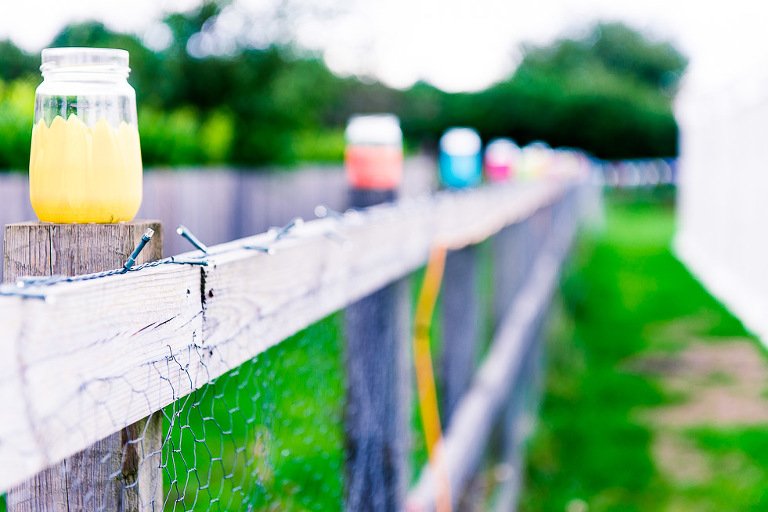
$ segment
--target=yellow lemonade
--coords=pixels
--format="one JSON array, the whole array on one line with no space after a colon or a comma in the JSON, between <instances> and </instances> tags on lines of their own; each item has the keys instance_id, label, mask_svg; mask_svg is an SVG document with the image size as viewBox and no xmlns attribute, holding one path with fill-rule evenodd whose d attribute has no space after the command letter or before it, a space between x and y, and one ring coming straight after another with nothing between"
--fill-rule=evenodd
<instances>
[{"instance_id":1,"label":"yellow lemonade","mask_svg":"<svg viewBox=\"0 0 768 512\"><path fill-rule=\"evenodd\" d=\"M103 118L90 128L74 114L65 119L57 115L49 126L42 119L33 126L30 162L30 197L32 206L40 221L56 223L113 223L132 220L138 211L142 198L142 168L138 128L123 122L115 129Z\"/></svg>"}]
</instances>

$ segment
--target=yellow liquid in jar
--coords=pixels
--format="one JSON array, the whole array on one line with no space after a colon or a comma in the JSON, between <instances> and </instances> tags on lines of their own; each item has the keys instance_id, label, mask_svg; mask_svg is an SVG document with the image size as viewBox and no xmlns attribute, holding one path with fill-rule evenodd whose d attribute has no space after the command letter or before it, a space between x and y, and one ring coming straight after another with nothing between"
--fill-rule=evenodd
<instances>
[{"instance_id":1,"label":"yellow liquid in jar","mask_svg":"<svg viewBox=\"0 0 768 512\"><path fill-rule=\"evenodd\" d=\"M33 208L40 221L56 223L113 223L133 220L138 211L142 198L142 168L138 130L136 126L122 123L115 130L104 118L90 128L74 114L65 119L57 115L49 127L42 119L33 127L30 160L30 197Z\"/></svg>"}]
</instances>

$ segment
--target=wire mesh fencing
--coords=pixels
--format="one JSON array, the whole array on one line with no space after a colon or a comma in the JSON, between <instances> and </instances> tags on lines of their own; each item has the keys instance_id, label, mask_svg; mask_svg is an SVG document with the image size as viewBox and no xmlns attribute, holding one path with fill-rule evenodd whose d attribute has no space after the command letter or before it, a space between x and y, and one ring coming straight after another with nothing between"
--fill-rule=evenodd
<instances>
[{"instance_id":1,"label":"wire mesh fencing","mask_svg":"<svg viewBox=\"0 0 768 512\"><path fill-rule=\"evenodd\" d=\"M340 508L342 497L343 436L342 429L343 380L339 319L338 315L325 319L238 367L163 410L165 436L162 462L164 486L163 510L203 511L212 510L332 510Z\"/></svg>"},{"instance_id":2,"label":"wire mesh fencing","mask_svg":"<svg viewBox=\"0 0 768 512\"><path fill-rule=\"evenodd\" d=\"M60 465L47 469L48 479L61 478L67 494L81 496L81 510L146 510L187 511L236 510L339 510L342 502L343 437L342 433L343 377L339 315L333 315L217 378L152 415L143 425L159 421L162 425L162 439L150 439L146 429L125 429L121 436L123 459L120 464L121 474L100 474L118 484L114 486L97 485ZM159 465L163 478L148 492L139 496L145 502L132 504L125 501L139 481L129 478L127 469L132 464L130 447L134 447L141 464L154 467L136 468L135 474L141 475L143 468L154 472ZM24 509L23 497L12 491L9 496L10 508ZM104 450L104 457L86 462L112 468L111 452ZM167 363L187 367L188 362L171 359ZM93 488L105 490L102 495Z\"/></svg>"},{"instance_id":3,"label":"wire mesh fencing","mask_svg":"<svg viewBox=\"0 0 768 512\"><path fill-rule=\"evenodd\" d=\"M155 363L173 367L179 379L163 383L174 389L175 402L99 443L105 444L81 459L82 465L103 466L104 471L71 467L77 456L55 464L35 477L35 484L9 491L6 504L0 499L0 510L31 510L30 495L52 487L55 495L78 496L80 510L251 511L393 510L404 503L361 501L355 496L366 494L355 482L388 482L392 474L372 474L374 466L393 466L404 483L403 493L413 486L429 463L418 406L413 399L413 369L406 357L406 372L391 376L385 362L395 356L374 345L361 352L350 347L350 308L327 317L242 363L234 364L219 351L199 344L183 357L167 355ZM555 234L555 226L578 216L574 194L566 194L555 206L545 205L473 248L474 271L469 275L471 292L463 299L476 313L471 321L477 322L470 348L472 374L483 364L492 348L494 335ZM519 371L495 420L492 437L475 439L484 455L468 472L473 475L467 487L451 489L459 510L483 510L513 501L519 479L520 450L536 406L542 355L537 343L544 311L537 311L536 324L528 331ZM369 400L382 402L380 413L392 411L386 400L402 400L408 418L398 440L403 453L372 450L361 465L351 460L365 448L360 442L376 444L386 418L380 414L359 418L366 411L353 407L356 394L373 381L372 386L401 386L407 393L382 396L370 392ZM439 307L431 333L439 402L446 409L447 369L440 362L449 349L444 342L452 317ZM406 317L410 317L422 274L418 270L403 281L406 299L392 307L406 308ZM365 375L359 379L350 374L350 358L366 358ZM387 326L374 323L360 327L370 339L376 339ZM209 366L232 368L222 375L205 373ZM403 469L384 458L405 456ZM67 510L54 497L50 510ZM451 418L443 411L444 429L451 429ZM471 375L462 392L467 392L474 382ZM411 323L406 319L406 340L410 337Z\"/></svg>"}]
</instances>

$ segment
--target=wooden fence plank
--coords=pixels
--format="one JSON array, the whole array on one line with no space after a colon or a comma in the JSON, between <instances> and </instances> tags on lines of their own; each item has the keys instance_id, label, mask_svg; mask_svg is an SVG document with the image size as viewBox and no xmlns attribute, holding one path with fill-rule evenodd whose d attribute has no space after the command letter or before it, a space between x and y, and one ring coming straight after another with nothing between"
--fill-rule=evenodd
<instances>
[{"instance_id":1,"label":"wooden fence plank","mask_svg":"<svg viewBox=\"0 0 768 512\"><path fill-rule=\"evenodd\" d=\"M210 245L264 231L273 225L283 225L296 216L312 218L314 207L321 203L339 211L346 207L346 178L341 165L306 165L294 170L278 169L187 168L175 169L149 169L144 174L144 197L138 217L158 219L170 230L183 223L204 241ZM25 221L35 217L29 201L28 179L26 173L0 173L0 225ZM403 184L401 191L403 196L420 195L434 190L434 161L424 157L406 158ZM176 237L168 237L165 242L165 255L186 251L190 248L185 241Z\"/></svg>"},{"instance_id":2,"label":"wooden fence plank","mask_svg":"<svg viewBox=\"0 0 768 512\"><path fill-rule=\"evenodd\" d=\"M156 415L103 438L67 459L51 466L8 492L8 507L10 512L56 512L70 510L100 509L133 512L151 510L156 500L162 497L162 479L159 448L140 453L136 450L141 446L158 447L162 442L162 426L160 416ZM4 245L5 275L7 280L14 280L21 276L73 275L112 269L124 263L147 229L154 230L154 236L136 259L140 263L160 259L162 252L162 236L160 224L152 221L135 221L130 223L110 224L47 224L35 223L13 224L6 227ZM48 436L51 432L38 428L37 436ZM20 353L25 347L17 347Z\"/></svg>"},{"instance_id":3,"label":"wooden fence plank","mask_svg":"<svg viewBox=\"0 0 768 512\"><path fill-rule=\"evenodd\" d=\"M452 251L447 254L441 294L442 298L442 335L439 372L438 377L441 384L441 416L443 426L448 424L459 401L470 385L475 370L481 323L478 281L478 246L469 246L457 251Z\"/></svg>"},{"instance_id":4,"label":"wooden fence plank","mask_svg":"<svg viewBox=\"0 0 768 512\"><path fill-rule=\"evenodd\" d=\"M15 353L15 359L3 361L12 371L0 379L0 394L7 410L24 412L10 415L0 423L0 488L5 488L123 428L159 409L159 404L174 397L177 390L188 389L183 356L192 339L201 337L203 321L200 317L199 268L174 267L160 272L153 268L126 279L105 279L63 287L50 301L1 298L0 303L0 346Z\"/></svg>"},{"instance_id":5,"label":"wooden fence plank","mask_svg":"<svg viewBox=\"0 0 768 512\"><path fill-rule=\"evenodd\" d=\"M480 463L493 426L521 370L522 361L530 346L540 320L556 284L561 262L569 247L574 231L574 223L564 222L551 231L542 252L536 260L521 291L514 300L512 307L497 332L490 350L476 375L471 388L460 401L445 435L438 445L433 463L424 468L417 484L409 496L406 509L414 512L433 511L445 492L449 493L454 506Z\"/></svg>"},{"instance_id":6,"label":"wooden fence plank","mask_svg":"<svg viewBox=\"0 0 768 512\"><path fill-rule=\"evenodd\" d=\"M410 293L407 278L401 278L349 305L345 312L345 337L346 389L344 425L345 441L345 511L397 511L405 500L409 479L410 415L411 411L410 316ZM353 189L349 191L351 208L365 208L394 200L396 191L392 190Z\"/></svg>"},{"instance_id":7,"label":"wooden fence plank","mask_svg":"<svg viewBox=\"0 0 768 512\"><path fill-rule=\"evenodd\" d=\"M491 186L468 192L438 194L432 199L411 200L347 215L343 221L325 219L307 223L274 245L275 256L240 248L245 244L267 244L273 235L267 234L213 247L206 267L187 265L164 265L122 275L40 288L47 300L8 296L0 297L0 349L14 358L0 358L0 398L6 411L13 411L0 424L0 489L6 489L44 468L145 417L305 327L409 273L426 262L430 247L437 242L454 249L481 241L505 226L556 200L571 184L553 181L522 186Z\"/></svg>"}]
</instances>

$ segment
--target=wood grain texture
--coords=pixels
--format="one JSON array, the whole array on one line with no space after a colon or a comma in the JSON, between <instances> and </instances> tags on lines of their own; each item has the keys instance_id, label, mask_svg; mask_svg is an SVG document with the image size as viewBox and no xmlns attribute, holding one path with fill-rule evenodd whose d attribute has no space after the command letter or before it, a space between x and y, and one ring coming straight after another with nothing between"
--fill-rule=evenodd
<instances>
[{"instance_id":1,"label":"wood grain texture","mask_svg":"<svg viewBox=\"0 0 768 512\"><path fill-rule=\"evenodd\" d=\"M59 284L39 289L47 300L0 296L0 350L9 357L0 358L0 400L8 415L0 424L0 490L6 488L155 412L318 320L403 277L424 264L434 243L455 249L478 242L555 201L573 185L565 181L544 181L520 185L489 186L466 192L449 192L347 214L341 221L326 219L308 222L274 244L274 256L243 248L244 244L270 244L273 234L264 234L213 247L206 267L187 265L165 265L91 281ZM32 230L8 251L13 276L18 276L18 252L29 251L29 237L42 236ZM47 264L45 258L34 255L37 261Z\"/></svg>"},{"instance_id":2,"label":"wood grain texture","mask_svg":"<svg viewBox=\"0 0 768 512\"><path fill-rule=\"evenodd\" d=\"M160 472L159 445L162 439L162 424L155 420L144 420L99 439L82 451L56 463L8 492L8 510L14 512L88 510L113 510L128 511L151 510L148 506L139 506L142 501L149 505L159 488L162 501L162 476ZM8 282L23 276L75 275L112 269L122 266L147 229L153 229L155 234L137 259L139 263L159 259L162 253L162 235L160 223L152 221L138 221L129 223L105 225L90 224L82 225L71 224L63 225L32 222L6 226L4 240L4 276ZM36 443L44 443L51 432L43 428L32 431ZM154 449L145 459L137 451L145 446ZM22 339L17 342L18 354L27 348ZM19 370L20 378L25 378L24 367ZM154 495L147 494L150 487Z\"/></svg>"}]
</instances>

